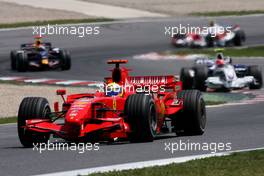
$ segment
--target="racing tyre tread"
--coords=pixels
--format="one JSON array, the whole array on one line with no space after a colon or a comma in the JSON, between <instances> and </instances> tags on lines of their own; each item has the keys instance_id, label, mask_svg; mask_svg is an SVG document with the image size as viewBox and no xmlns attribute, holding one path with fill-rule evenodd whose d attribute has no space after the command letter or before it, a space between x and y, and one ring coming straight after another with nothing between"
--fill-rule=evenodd
<instances>
[{"instance_id":1,"label":"racing tyre tread","mask_svg":"<svg viewBox=\"0 0 264 176\"><path fill-rule=\"evenodd\" d=\"M25 72L27 70L28 64L28 59L26 54L24 53L18 53L17 56L17 62L16 69L20 72Z\"/></svg>"},{"instance_id":2,"label":"racing tyre tread","mask_svg":"<svg viewBox=\"0 0 264 176\"><path fill-rule=\"evenodd\" d=\"M200 91L196 90L184 90L179 92L178 93L178 97L179 99L183 99L183 109L177 114L175 119L173 123L177 136L198 135L202 135L204 132L206 124L206 111L205 104L204 100Z\"/></svg>"},{"instance_id":3,"label":"racing tyre tread","mask_svg":"<svg viewBox=\"0 0 264 176\"><path fill-rule=\"evenodd\" d=\"M263 85L263 80L261 70L257 65L252 65L254 66L249 66L248 69L248 74L249 76L253 76L256 80L256 82L259 84L253 84L255 83L250 84L249 87L251 89L261 89Z\"/></svg>"},{"instance_id":4,"label":"racing tyre tread","mask_svg":"<svg viewBox=\"0 0 264 176\"><path fill-rule=\"evenodd\" d=\"M65 50L60 50L60 55L62 62L61 60L62 65L61 63L61 69L64 70L70 70L71 66L71 57L69 51Z\"/></svg>"},{"instance_id":5,"label":"racing tyre tread","mask_svg":"<svg viewBox=\"0 0 264 176\"><path fill-rule=\"evenodd\" d=\"M191 68L182 68L180 74L180 79L182 82L182 86L184 90L187 89L192 89L193 87L193 78L191 77L190 72Z\"/></svg>"},{"instance_id":6,"label":"racing tyre tread","mask_svg":"<svg viewBox=\"0 0 264 176\"><path fill-rule=\"evenodd\" d=\"M125 113L127 117L128 122L132 131L129 135L129 138L130 142L152 142L154 139L156 131L157 117L155 106L155 104L151 96L150 95L140 94L134 94L129 96L125 103ZM155 127L153 129L152 123L153 123ZM153 120L152 118L154 118L154 122Z\"/></svg>"},{"instance_id":7,"label":"racing tyre tread","mask_svg":"<svg viewBox=\"0 0 264 176\"><path fill-rule=\"evenodd\" d=\"M205 83L205 82L208 77L208 70L207 66L202 66L203 65L199 66L196 66L193 68L195 72L194 81L194 88L199 90L202 91L206 91L207 87Z\"/></svg>"},{"instance_id":8,"label":"racing tyre tread","mask_svg":"<svg viewBox=\"0 0 264 176\"><path fill-rule=\"evenodd\" d=\"M235 33L234 41L234 45L237 46L242 46L242 44L245 40L245 35L244 31L240 30Z\"/></svg>"},{"instance_id":9,"label":"racing tyre tread","mask_svg":"<svg viewBox=\"0 0 264 176\"><path fill-rule=\"evenodd\" d=\"M17 66L17 51L16 50L12 50L10 53L11 64L11 68L12 70L16 70Z\"/></svg>"},{"instance_id":10,"label":"racing tyre tread","mask_svg":"<svg viewBox=\"0 0 264 176\"><path fill-rule=\"evenodd\" d=\"M33 143L45 143L49 140L50 134L44 133L43 134L30 131L23 128L26 124L26 120L33 119L46 118L51 119L47 116L50 111L50 107L48 102L47 99L40 97L27 97L22 100L22 101L19 108L18 115L18 119L17 126L18 134L21 144L25 147L33 147Z\"/></svg>"}]
</instances>

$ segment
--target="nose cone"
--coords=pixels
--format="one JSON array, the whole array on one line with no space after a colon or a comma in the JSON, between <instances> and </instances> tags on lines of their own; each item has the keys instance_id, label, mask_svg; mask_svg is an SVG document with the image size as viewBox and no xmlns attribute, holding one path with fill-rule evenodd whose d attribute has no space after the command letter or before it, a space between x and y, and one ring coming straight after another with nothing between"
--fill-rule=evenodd
<instances>
[{"instance_id":1,"label":"nose cone","mask_svg":"<svg viewBox=\"0 0 264 176\"><path fill-rule=\"evenodd\" d=\"M90 109L91 107L91 103L92 99L88 98L84 98L82 99L76 100L71 106L69 110L66 115L66 119L65 119L67 123L72 123L81 125L84 121L85 120L89 119L90 116L91 118L91 113Z\"/></svg>"}]
</instances>

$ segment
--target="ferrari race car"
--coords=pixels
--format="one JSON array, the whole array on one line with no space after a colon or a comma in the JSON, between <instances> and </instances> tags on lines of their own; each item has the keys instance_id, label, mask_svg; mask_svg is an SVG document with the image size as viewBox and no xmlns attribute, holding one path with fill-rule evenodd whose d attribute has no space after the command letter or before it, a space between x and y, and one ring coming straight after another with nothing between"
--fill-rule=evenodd
<instances>
[{"instance_id":1,"label":"ferrari race car","mask_svg":"<svg viewBox=\"0 0 264 176\"><path fill-rule=\"evenodd\" d=\"M51 134L69 141L78 142L82 141L86 142L114 141L118 139L127 140L134 142L151 142L157 135L174 131L178 135L203 135L206 123L206 113L205 104L201 92L197 90L182 90L181 82L174 75L160 76L128 76L128 69L119 67L120 64L127 63L127 60L109 60L108 64L115 64L111 77L105 78L105 84L104 91L98 91L94 93L88 93L68 95L66 99L64 99L65 90L57 90L57 95L61 95L64 101L60 110L58 102L54 102L54 112L52 112L49 103L45 98L35 97L28 97L24 98L20 105L18 113L18 136L23 146L30 147L35 143L47 142ZM64 119L64 123L58 122L57 119Z\"/></svg>"},{"instance_id":2,"label":"ferrari race car","mask_svg":"<svg viewBox=\"0 0 264 176\"><path fill-rule=\"evenodd\" d=\"M19 50L15 50L11 51L10 55L11 63L11 69L14 70L21 72L27 71L29 69L41 70L46 69L51 69L60 68L63 70L69 70L71 67L71 57L68 51L58 48L53 48L51 43L42 43L40 39L40 37L36 37L36 39L35 43L21 44L21 46Z\"/></svg>"},{"instance_id":3,"label":"ferrari race car","mask_svg":"<svg viewBox=\"0 0 264 176\"><path fill-rule=\"evenodd\" d=\"M191 32L193 33L181 34L175 34L172 38L171 42L173 46L180 47L190 47L195 48L208 47L212 47L216 46L220 47L233 46L241 46L246 39L245 32L237 25L230 27L229 31L225 30L224 32L224 27L220 26L216 24L210 24L210 25L207 30L202 31L199 33Z\"/></svg>"},{"instance_id":4,"label":"ferrari race car","mask_svg":"<svg viewBox=\"0 0 264 176\"><path fill-rule=\"evenodd\" d=\"M207 58L200 58L196 59L195 64L192 68L181 68L180 78L183 84L183 89L191 89L195 88L201 91L206 91L207 88L218 91L230 91L233 89L241 89L247 87L251 89L260 89L263 84L262 73L260 68L256 65L250 66L238 64L232 64L232 59L229 57L224 57L222 53L219 53L216 59L214 60Z\"/></svg>"}]
</instances>

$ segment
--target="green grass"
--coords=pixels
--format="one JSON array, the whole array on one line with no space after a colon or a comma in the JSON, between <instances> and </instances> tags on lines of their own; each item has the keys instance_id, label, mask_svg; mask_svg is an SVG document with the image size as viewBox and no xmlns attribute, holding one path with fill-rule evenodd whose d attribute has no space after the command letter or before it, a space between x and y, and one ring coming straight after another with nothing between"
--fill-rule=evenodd
<instances>
[{"instance_id":1,"label":"green grass","mask_svg":"<svg viewBox=\"0 0 264 176\"><path fill-rule=\"evenodd\" d=\"M7 117L5 118L0 118L0 124L14 123L18 122L17 121L17 117Z\"/></svg>"},{"instance_id":2,"label":"green grass","mask_svg":"<svg viewBox=\"0 0 264 176\"><path fill-rule=\"evenodd\" d=\"M176 164L172 164L165 166L156 167L152 167L141 169L130 170L104 173L91 174L91 176L164 176L209 176L263 176L264 172L264 150L258 150L260 151L255 151L239 153L235 153L231 155L227 156L207 158L198 160L194 160L184 163Z\"/></svg>"},{"instance_id":3,"label":"green grass","mask_svg":"<svg viewBox=\"0 0 264 176\"><path fill-rule=\"evenodd\" d=\"M264 57L264 46L254 46L254 47L236 48L225 48L223 52L224 54L228 56L239 57ZM187 48L185 49L181 49L174 51L161 53L161 54L168 55L175 54L179 55L196 54L202 54L211 55L215 55L216 52L213 50L215 50L214 48L196 49L191 49Z\"/></svg>"},{"instance_id":4,"label":"green grass","mask_svg":"<svg viewBox=\"0 0 264 176\"><path fill-rule=\"evenodd\" d=\"M225 101L205 101L206 105L210 105L208 106L213 105L218 105L228 103Z\"/></svg>"},{"instance_id":5,"label":"green grass","mask_svg":"<svg viewBox=\"0 0 264 176\"><path fill-rule=\"evenodd\" d=\"M252 94L234 93L228 93L216 92L212 92L210 93L203 93L203 95L206 105L216 105L223 104L227 103L238 102L242 100L248 100L256 97Z\"/></svg>"},{"instance_id":6,"label":"green grass","mask_svg":"<svg viewBox=\"0 0 264 176\"><path fill-rule=\"evenodd\" d=\"M195 16L213 16L211 17L220 16L232 16L230 15L235 16L247 15L256 14L264 14L264 10L243 10L241 11L226 11L210 12L197 12L191 13L188 15Z\"/></svg>"},{"instance_id":7,"label":"green grass","mask_svg":"<svg viewBox=\"0 0 264 176\"><path fill-rule=\"evenodd\" d=\"M20 27L37 26L49 25L62 24L72 24L85 23L89 23L102 22L113 21L113 19L103 18L96 18L92 19L70 19L52 20L42 21L26 22L10 23L0 24L0 28L15 28Z\"/></svg>"}]
</instances>

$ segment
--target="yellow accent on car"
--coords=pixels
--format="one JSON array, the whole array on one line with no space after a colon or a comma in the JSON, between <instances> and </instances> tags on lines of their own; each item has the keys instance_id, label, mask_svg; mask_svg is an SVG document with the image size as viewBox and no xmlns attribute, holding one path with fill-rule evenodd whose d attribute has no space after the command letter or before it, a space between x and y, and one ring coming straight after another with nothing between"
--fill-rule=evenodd
<instances>
[{"instance_id":1,"label":"yellow accent on car","mask_svg":"<svg viewBox=\"0 0 264 176\"><path fill-rule=\"evenodd\" d=\"M116 101L115 97L114 99L113 97L113 110L116 110L116 105L117 107Z\"/></svg>"},{"instance_id":2,"label":"yellow accent on car","mask_svg":"<svg viewBox=\"0 0 264 176\"><path fill-rule=\"evenodd\" d=\"M41 63L47 65L49 63L48 60L49 59L42 59Z\"/></svg>"}]
</instances>

